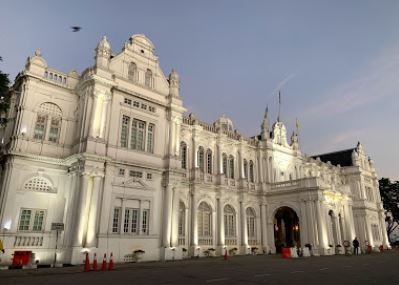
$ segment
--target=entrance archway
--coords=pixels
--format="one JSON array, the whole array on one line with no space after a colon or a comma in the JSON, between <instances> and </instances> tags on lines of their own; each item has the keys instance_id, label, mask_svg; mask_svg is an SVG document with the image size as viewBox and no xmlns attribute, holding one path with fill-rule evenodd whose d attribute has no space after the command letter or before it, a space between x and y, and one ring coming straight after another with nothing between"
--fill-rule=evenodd
<instances>
[{"instance_id":1,"label":"entrance archway","mask_svg":"<svg viewBox=\"0 0 399 285\"><path fill-rule=\"evenodd\" d=\"M300 246L300 232L299 219L296 213L292 208L284 206L277 209L276 213L274 217L274 234L276 250L279 253L283 247L287 247Z\"/></svg>"}]
</instances>

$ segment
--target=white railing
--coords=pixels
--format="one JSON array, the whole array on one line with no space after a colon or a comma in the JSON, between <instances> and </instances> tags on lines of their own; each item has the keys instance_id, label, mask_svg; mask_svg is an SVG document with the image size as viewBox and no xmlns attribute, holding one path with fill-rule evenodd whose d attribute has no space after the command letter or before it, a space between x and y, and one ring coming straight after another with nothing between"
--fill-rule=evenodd
<instances>
[{"instance_id":1,"label":"white railing","mask_svg":"<svg viewBox=\"0 0 399 285\"><path fill-rule=\"evenodd\" d=\"M237 245L237 239L235 238L225 238L225 245L231 246L233 245Z\"/></svg>"},{"instance_id":2,"label":"white railing","mask_svg":"<svg viewBox=\"0 0 399 285\"><path fill-rule=\"evenodd\" d=\"M16 236L14 242L14 247L39 247L43 246L43 237L41 236Z\"/></svg>"},{"instance_id":3,"label":"white railing","mask_svg":"<svg viewBox=\"0 0 399 285\"><path fill-rule=\"evenodd\" d=\"M213 238L211 237L199 237L198 240L198 244L201 245L212 245L213 243Z\"/></svg>"},{"instance_id":4,"label":"white railing","mask_svg":"<svg viewBox=\"0 0 399 285\"><path fill-rule=\"evenodd\" d=\"M67 76L64 74L60 73L56 71L50 70L46 70L43 76L43 77L61 85L66 85L67 81Z\"/></svg>"},{"instance_id":5,"label":"white railing","mask_svg":"<svg viewBox=\"0 0 399 285\"><path fill-rule=\"evenodd\" d=\"M178 245L185 245L185 237L183 236L179 236L178 239Z\"/></svg>"},{"instance_id":6,"label":"white railing","mask_svg":"<svg viewBox=\"0 0 399 285\"><path fill-rule=\"evenodd\" d=\"M258 245L258 243L257 239L248 239L248 245L253 246Z\"/></svg>"}]
</instances>

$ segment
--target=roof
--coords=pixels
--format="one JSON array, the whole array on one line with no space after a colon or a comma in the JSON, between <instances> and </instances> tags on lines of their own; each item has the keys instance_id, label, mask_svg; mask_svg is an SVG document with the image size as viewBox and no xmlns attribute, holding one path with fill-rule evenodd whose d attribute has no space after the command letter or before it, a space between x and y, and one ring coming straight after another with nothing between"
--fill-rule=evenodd
<instances>
[{"instance_id":1,"label":"roof","mask_svg":"<svg viewBox=\"0 0 399 285\"><path fill-rule=\"evenodd\" d=\"M311 157L315 159L319 157L321 161L326 163L330 160L331 164L337 166L338 164L341 166L352 166L352 153L355 149L356 148L353 148L349 149L340 151L323 154L311 156Z\"/></svg>"}]
</instances>

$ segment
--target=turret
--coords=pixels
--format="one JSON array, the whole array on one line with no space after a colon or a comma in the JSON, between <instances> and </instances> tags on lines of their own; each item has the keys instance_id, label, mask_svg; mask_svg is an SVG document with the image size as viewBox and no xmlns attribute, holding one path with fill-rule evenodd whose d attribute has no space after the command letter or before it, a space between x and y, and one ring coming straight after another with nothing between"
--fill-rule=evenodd
<instances>
[{"instance_id":1,"label":"turret","mask_svg":"<svg viewBox=\"0 0 399 285\"><path fill-rule=\"evenodd\" d=\"M268 105L265 110L263 121L261 125L261 139L264 141L270 138L269 126L268 113Z\"/></svg>"},{"instance_id":2,"label":"turret","mask_svg":"<svg viewBox=\"0 0 399 285\"><path fill-rule=\"evenodd\" d=\"M108 69L111 53L111 46L106 37L105 35L100 41L97 46L95 51L96 51L95 59L96 63L96 67L107 69Z\"/></svg>"},{"instance_id":3,"label":"turret","mask_svg":"<svg viewBox=\"0 0 399 285\"><path fill-rule=\"evenodd\" d=\"M173 68L169 76L169 94L170 96L179 98L180 96L180 85L179 76L175 70Z\"/></svg>"}]
</instances>

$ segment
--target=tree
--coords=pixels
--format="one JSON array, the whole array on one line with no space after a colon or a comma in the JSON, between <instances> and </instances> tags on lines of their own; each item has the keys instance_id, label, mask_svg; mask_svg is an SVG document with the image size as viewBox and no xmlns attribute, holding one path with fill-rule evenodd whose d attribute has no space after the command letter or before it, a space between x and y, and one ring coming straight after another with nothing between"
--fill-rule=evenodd
<instances>
[{"instance_id":1,"label":"tree","mask_svg":"<svg viewBox=\"0 0 399 285\"><path fill-rule=\"evenodd\" d=\"M10 96L9 91L9 87L10 81L7 74L3 73L0 69L0 125L4 125L6 122L5 114L6 114L9 107ZM2 61L2 57L0 55L0 62Z\"/></svg>"},{"instance_id":2,"label":"tree","mask_svg":"<svg viewBox=\"0 0 399 285\"><path fill-rule=\"evenodd\" d=\"M392 184L388 178L381 178L379 181L379 188L381 197L386 214L387 232L389 240L390 239L390 235L399 225L399 181L393 182Z\"/></svg>"}]
</instances>

